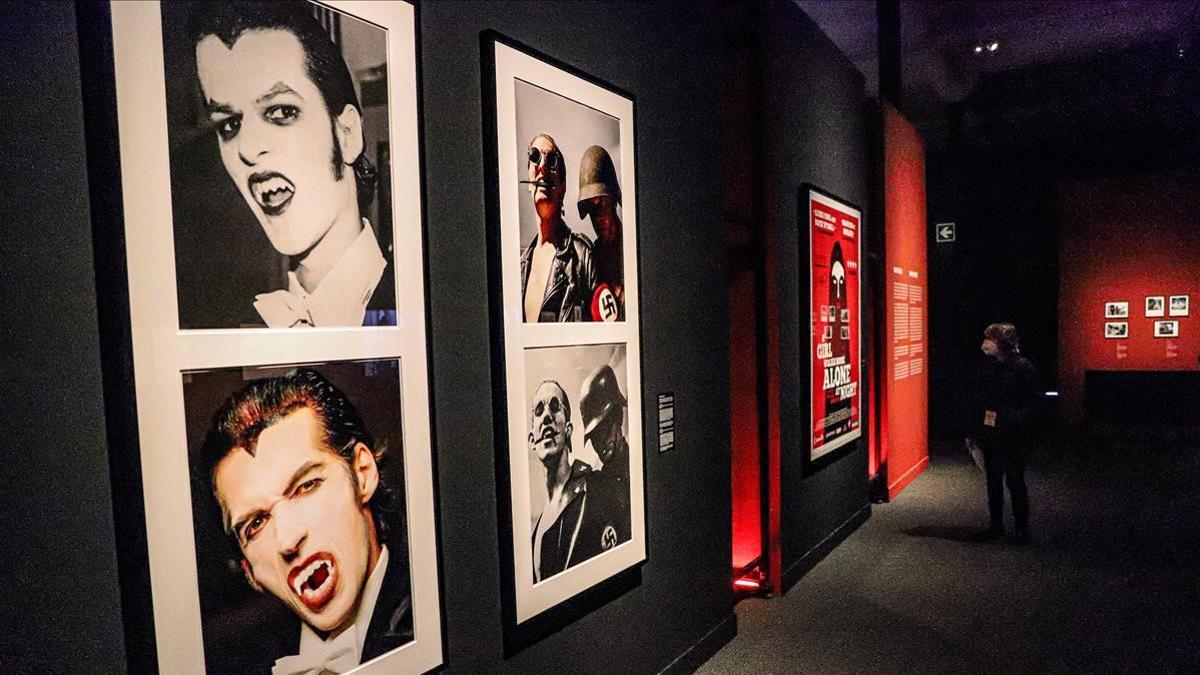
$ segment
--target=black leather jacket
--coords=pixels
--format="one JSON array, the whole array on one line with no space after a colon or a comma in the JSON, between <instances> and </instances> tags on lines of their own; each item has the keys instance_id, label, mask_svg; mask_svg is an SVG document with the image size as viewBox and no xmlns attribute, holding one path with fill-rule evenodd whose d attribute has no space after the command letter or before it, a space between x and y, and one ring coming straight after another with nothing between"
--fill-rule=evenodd
<instances>
[{"instance_id":1,"label":"black leather jacket","mask_svg":"<svg viewBox=\"0 0 1200 675\"><path fill-rule=\"evenodd\" d=\"M532 539L535 580L541 581L592 558L631 539L631 526L627 483L623 487L611 476L606 476L604 471L595 471L586 463L576 460L572 464L572 473L564 489L568 501L553 523L547 524L541 540L541 548L537 550L537 531L542 525L540 516L534 526Z\"/></svg>"},{"instance_id":2,"label":"black leather jacket","mask_svg":"<svg viewBox=\"0 0 1200 675\"><path fill-rule=\"evenodd\" d=\"M555 258L540 309L538 322L592 321L592 316L590 307L595 285L595 271L592 258L592 242L584 235L572 231L560 220L559 233L564 245L555 251ZM521 254L521 296L524 300L532 262L533 253L538 241L537 234ZM525 307L522 303L522 316Z\"/></svg>"}]
</instances>

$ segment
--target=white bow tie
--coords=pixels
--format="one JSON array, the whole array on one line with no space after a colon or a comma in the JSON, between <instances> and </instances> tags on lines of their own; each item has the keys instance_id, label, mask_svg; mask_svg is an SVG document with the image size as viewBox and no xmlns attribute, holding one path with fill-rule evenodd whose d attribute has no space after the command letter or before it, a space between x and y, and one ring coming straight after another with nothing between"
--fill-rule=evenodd
<instances>
[{"instance_id":1,"label":"white bow tie","mask_svg":"<svg viewBox=\"0 0 1200 675\"><path fill-rule=\"evenodd\" d=\"M254 306L269 328L288 328L304 326L314 326L315 323L306 299L287 290L278 290L273 292L256 295Z\"/></svg>"},{"instance_id":2,"label":"white bow tie","mask_svg":"<svg viewBox=\"0 0 1200 675\"><path fill-rule=\"evenodd\" d=\"M325 675L331 673L339 675L359 666L359 657L357 651L357 633L352 625L335 639L322 645L321 649L313 653L292 655L278 659L272 669L272 675Z\"/></svg>"}]
</instances>

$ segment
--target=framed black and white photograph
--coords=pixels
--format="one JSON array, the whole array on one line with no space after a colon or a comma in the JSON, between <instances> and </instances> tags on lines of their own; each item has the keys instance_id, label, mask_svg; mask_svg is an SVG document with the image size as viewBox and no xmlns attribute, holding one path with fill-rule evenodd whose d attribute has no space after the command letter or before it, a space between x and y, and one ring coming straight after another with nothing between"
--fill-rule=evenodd
<instances>
[{"instance_id":1,"label":"framed black and white photograph","mask_svg":"<svg viewBox=\"0 0 1200 675\"><path fill-rule=\"evenodd\" d=\"M1110 339L1123 339L1128 337L1128 322L1105 322L1104 337Z\"/></svg>"},{"instance_id":2,"label":"framed black and white photograph","mask_svg":"<svg viewBox=\"0 0 1200 675\"><path fill-rule=\"evenodd\" d=\"M406 2L113 2L111 17L137 434L143 495L152 643L160 672L425 672L443 663L429 398L414 6Z\"/></svg>"},{"instance_id":3,"label":"framed black and white photograph","mask_svg":"<svg viewBox=\"0 0 1200 675\"><path fill-rule=\"evenodd\" d=\"M1145 317L1162 317L1166 315L1165 302L1164 296L1147 296L1145 299Z\"/></svg>"},{"instance_id":4,"label":"framed black and white photograph","mask_svg":"<svg viewBox=\"0 0 1200 675\"><path fill-rule=\"evenodd\" d=\"M485 45L484 68L488 83L489 152L491 299L494 342L498 446L505 526L511 536L509 594L510 620L521 625L645 560L646 555L638 279L634 106L633 96L494 34Z\"/></svg>"},{"instance_id":5,"label":"framed black and white photograph","mask_svg":"<svg viewBox=\"0 0 1200 675\"><path fill-rule=\"evenodd\" d=\"M268 327L273 328L396 325L396 276L392 219L410 217L403 203L395 206L389 176L415 173L417 157L391 153L387 30L359 16L311 2L298 14L283 4L245 4L244 11L231 11L237 3L165 2L162 15L171 205L180 328ZM243 16L288 30L237 33Z\"/></svg>"},{"instance_id":6,"label":"framed black and white photograph","mask_svg":"<svg viewBox=\"0 0 1200 675\"><path fill-rule=\"evenodd\" d=\"M631 540L630 452L628 414L628 373L624 343L526 349L525 399L527 411L525 428L527 469L525 489L528 501L517 506L531 526L532 546L530 562L524 562L525 549L520 550L520 565L533 575L535 584L555 577Z\"/></svg>"},{"instance_id":7,"label":"framed black and white photograph","mask_svg":"<svg viewBox=\"0 0 1200 675\"><path fill-rule=\"evenodd\" d=\"M1189 308L1190 295L1172 295L1169 299L1169 316L1174 317L1185 317L1189 316L1190 306Z\"/></svg>"},{"instance_id":8,"label":"framed black and white photograph","mask_svg":"<svg viewBox=\"0 0 1200 675\"><path fill-rule=\"evenodd\" d=\"M1179 337L1179 322L1175 320L1167 320L1163 321L1154 321L1154 338L1174 338Z\"/></svg>"},{"instance_id":9,"label":"framed black and white photograph","mask_svg":"<svg viewBox=\"0 0 1200 675\"><path fill-rule=\"evenodd\" d=\"M1126 300L1119 302L1105 302L1105 317L1111 319L1128 318L1129 314L1129 304Z\"/></svg>"}]
</instances>

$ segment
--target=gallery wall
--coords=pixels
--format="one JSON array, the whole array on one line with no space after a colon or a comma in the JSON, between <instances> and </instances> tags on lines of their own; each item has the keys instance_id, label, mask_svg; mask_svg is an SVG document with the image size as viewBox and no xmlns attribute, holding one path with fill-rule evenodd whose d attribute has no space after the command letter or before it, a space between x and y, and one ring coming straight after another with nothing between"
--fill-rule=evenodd
<instances>
[{"instance_id":1,"label":"gallery wall","mask_svg":"<svg viewBox=\"0 0 1200 675\"><path fill-rule=\"evenodd\" d=\"M1051 173L1056 169L1011 153L950 150L929 155L927 165L927 230L929 289L929 419L932 444L959 450L969 420L962 389L986 358L979 351L984 328L992 322L1013 322L1019 329L1022 353L1037 363L1045 389L1055 389L1058 348L1058 219L1054 205ZM931 226L944 222L957 223L956 241L937 244Z\"/></svg>"},{"instance_id":2,"label":"gallery wall","mask_svg":"<svg viewBox=\"0 0 1200 675\"><path fill-rule=\"evenodd\" d=\"M6 578L3 610L0 614L0 666L5 672L121 672L125 657L112 510L97 311L76 22L71 3L5 3L0 6L0 87L4 94L4 161L0 209L6 219L0 235L0 275L6 300L0 304L5 328L0 334L0 387L5 403L0 410L5 485L0 491L0 537L3 541Z\"/></svg>"},{"instance_id":3,"label":"gallery wall","mask_svg":"<svg viewBox=\"0 0 1200 675\"><path fill-rule=\"evenodd\" d=\"M723 215L735 209L762 226L769 284L770 347L766 380L769 446L774 454L784 571L793 582L868 515L865 442L808 477L802 467L808 432L807 262L802 255L798 188L808 181L859 205L868 204L868 148L862 77L794 4L780 1L729 7L716 3L636 3L614 12L611 2L421 3L418 20L430 350L446 668L450 672L651 672L689 669L732 635L729 362L729 313ZM491 29L635 95L635 111L646 481L647 561L626 593L588 599L576 617L506 655L497 464L507 452L496 443L488 299L487 218L480 33ZM123 628L116 557L139 542L115 544L110 475L110 429L106 429L99 335L110 302L97 299L89 195L85 169L81 86L71 5L22 6L4 19L5 87L33 143L5 142L25 171L9 180L6 195L34 196L6 206L5 275L20 292L5 325L34 328L5 334L5 386L15 386L5 413L6 452L21 452L15 490L3 490L7 540L31 540L9 600L2 661L24 670L123 670ZM735 75L750 84L756 102L748 154L722 152L721 80ZM675 447L659 455L654 432L658 392L675 394ZM750 22L731 55L726 30L730 10ZM740 198L728 202L730 175L748 180ZM753 177L728 170L730 163L758 165ZM61 416L69 410L71 425L28 424ZM100 251L119 248L119 242L99 242ZM30 115L51 107L58 115Z\"/></svg>"},{"instance_id":4,"label":"gallery wall","mask_svg":"<svg viewBox=\"0 0 1200 675\"><path fill-rule=\"evenodd\" d=\"M426 242L446 666L449 672L613 671L648 672L692 667L735 633L729 565L730 536L727 315L720 207L722 154L707 140L718 135L717 92L710 79L719 66L720 36L715 4L663 3L633 5L616 14L608 2L586 3L426 3L419 10ZM640 267L648 557L630 591L613 598L591 598L580 615L506 657L503 631L497 473L492 396L481 66L481 32L492 29L634 94L637 142ZM97 300L89 200L116 198L105 180L104 194L89 193L84 148L84 120L74 7L60 4L4 6L5 88L26 137L6 137L6 150L23 170L4 180L19 202L5 202L5 280L14 302L6 304L5 347L5 432L14 482L3 492L5 540L26 542L12 572L0 661L20 671L125 671L124 626L119 588L101 368L100 325L114 303ZM654 432L658 392L675 393L675 449L660 455ZM115 157L102 157L106 177L116 178ZM103 251L120 250L120 242L104 242ZM67 415L71 424L46 424ZM131 539L120 550L139 548Z\"/></svg>"},{"instance_id":5,"label":"gallery wall","mask_svg":"<svg viewBox=\"0 0 1200 675\"><path fill-rule=\"evenodd\" d=\"M884 261L886 311L880 318L887 323L883 328L882 358L884 362L882 452L886 462L889 497L895 498L928 464L928 296L929 286L926 253L925 147L915 128L892 106L883 106L884 158L884 203L886 223L886 253Z\"/></svg>"},{"instance_id":6,"label":"gallery wall","mask_svg":"<svg viewBox=\"0 0 1200 675\"><path fill-rule=\"evenodd\" d=\"M753 55L744 78L753 84L758 104L756 123L758 168L751 186L755 220L762 229L765 255L765 278L767 451L774 474L778 477L782 585L785 590L868 516L866 430L849 452L811 475L804 475L804 457L809 441L809 280L807 202L800 204L800 186L808 182L862 208L869 202L870 155L863 75L793 2L765 2L746 8ZM863 212L863 231L874 226L871 212ZM862 386L873 373L863 372Z\"/></svg>"},{"instance_id":7,"label":"gallery wall","mask_svg":"<svg viewBox=\"0 0 1200 675\"><path fill-rule=\"evenodd\" d=\"M760 563L774 571L778 566L779 497L778 452L767 453L765 350L767 335L765 299L766 275L764 229L758 210L757 187L763 168L746 149L756 147L758 117L760 104L753 79L756 38L744 4L729 3L722 7L725 30L724 49L720 76L721 146L726 159L723 163L723 214L727 255L730 353L729 372L732 515L732 567L738 575ZM773 466L763 463L770 457Z\"/></svg>"},{"instance_id":8,"label":"gallery wall","mask_svg":"<svg viewBox=\"0 0 1200 675\"><path fill-rule=\"evenodd\" d=\"M733 629L731 585L727 315L720 203L723 158L713 140L719 135L718 98L714 82L720 59L720 26L717 3L636 3L616 10L607 2L513 3L422 3L420 17L429 297L447 665L449 672L654 672L672 665L683 667L703 654L705 638L729 637ZM488 28L634 94L640 263L643 414L645 429L647 559L636 587L505 659L500 562L506 544L498 539L497 452L494 430L487 295L487 224L480 69L480 33ZM676 441L673 451L657 453L655 395L669 391L675 393Z\"/></svg>"},{"instance_id":9,"label":"gallery wall","mask_svg":"<svg viewBox=\"0 0 1200 675\"><path fill-rule=\"evenodd\" d=\"M1083 420L1086 371L1144 372L1151 371L1200 371L1200 255L1200 172L1177 171L1131 177L1075 180L1058 185L1056 204L1061 220L1059 327L1059 381L1061 408L1067 419L1076 422ZM1144 314L1146 296L1190 295L1189 316L1149 318ZM1105 302L1129 302L1128 335L1126 339L1105 339ZM1155 320L1179 321L1179 338L1155 338L1153 332ZM1174 405L1164 388L1157 389L1164 398L1158 408Z\"/></svg>"}]
</instances>

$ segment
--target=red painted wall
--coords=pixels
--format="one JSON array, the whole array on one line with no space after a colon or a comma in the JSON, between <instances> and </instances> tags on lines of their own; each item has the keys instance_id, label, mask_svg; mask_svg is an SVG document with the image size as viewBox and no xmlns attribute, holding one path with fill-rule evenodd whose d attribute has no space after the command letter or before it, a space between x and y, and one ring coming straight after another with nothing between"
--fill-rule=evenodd
<instances>
[{"instance_id":1,"label":"red painted wall","mask_svg":"<svg viewBox=\"0 0 1200 675\"><path fill-rule=\"evenodd\" d=\"M730 393L732 470L732 529L733 538L732 565L735 570L742 570L760 557L763 551L762 524L761 465L759 439L759 415L756 337L755 269L734 270L730 280Z\"/></svg>"},{"instance_id":2,"label":"red painted wall","mask_svg":"<svg viewBox=\"0 0 1200 675\"><path fill-rule=\"evenodd\" d=\"M1197 370L1200 340L1200 172L1179 172L1152 176L1067 183L1058 187L1057 199L1061 225L1059 335L1059 382L1061 410L1069 422L1082 422L1083 381L1086 370ZM1190 295L1190 317L1145 318L1145 296ZM1105 339L1105 302L1129 301L1128 330L1128 339ZM1152 337L1154 320L1179 320L1180 336L1176 339Z\"/></svg>"},{"instance_id":3,"label":"red painted wall","mask_svg":"<svg viewBox=\"0 0 1200 675\"><path fill-rule=\"evenodd\" d=\"M894 497L928 465L928 289L926 255L925 148L917 132L893 107L884 106L884 202L886 229L885 235L886 321L883 359L885 364L881 406L884 423L880 433L879 461L887 463L889 497Z\"/></svg>"}]
</instances>

